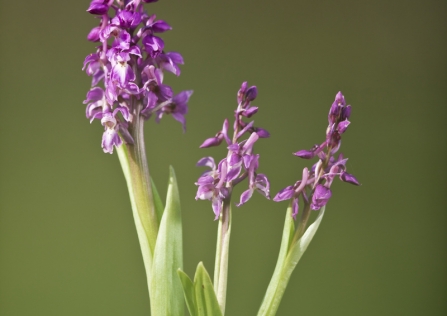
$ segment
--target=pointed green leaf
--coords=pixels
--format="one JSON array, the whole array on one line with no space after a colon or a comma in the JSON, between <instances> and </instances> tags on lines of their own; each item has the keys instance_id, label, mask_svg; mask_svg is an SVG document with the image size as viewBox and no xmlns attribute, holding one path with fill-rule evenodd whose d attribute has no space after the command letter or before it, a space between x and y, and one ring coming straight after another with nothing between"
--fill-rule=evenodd
<instances>
[{"instance_id":1,"label":"pointed green leaf","mask_svg":"<svg viewBox=\"0 0 447 316\"><path fill-rule=\"evenodd\" d=\"M160 224L164 209L163 203L158 192L158 191L152 178L151 179L151 183L154 201L154 204L157 215L158 222L159 226Z\"/></svg>"},{"instance_id":2,"label":"pointed green leaf","mask_svg":"<svg viewBox=\"0 0 447 316\"><path fill-rule=\"evenodd\" d=\"M291 203L287 210L285 220L282 237L280 249L276 266L271 280L268 287L259 311L257 315L269 315L266 314L275 295L284 265L287 255L288 250L293 239L295 228L294 221L292 217L292 208Z\"/></svg>"},{"instance_id":3,"label":"pointed green leaf","mask_svg":"<svg viewBox=\"0 0 447 316\"><path fill-rule=\"evenodd\" d=\"M307 229L301 238L291 245L284 262L280 276L279 280L277 282L277 286L276 291L274 295L268 303L268 309L264 309L263 313L259 312L257 316L264 315L272 316L276 314L278 308L292 273L314 236L322 220L325 211L325 207L322 207L316 219Z\"/></svg>"},{"instance_id":4,"label":"pointed green leaf","mask_svg":"<svg viewBox=\"0 0 447 316\"><path fill-rule=\"evenodd\" d=\"M322 207L317 217L313 223L309 226L301 238L293 245L291 247L287 256L286 261L286 265L287 269L284 273L291 273L306 250L308 246L313 238L322 220L325 211L325 207Z\"/></svg>"},{"instance_id":5,"label":"pointed green leaf","mask_svg":"<svg viewBox=\"0 0 447 316\"><path fill-rule=\"evenodd\" d=\"M200 262L197 268L194 280L194 288L196 299L197 315L202 316L222 316L222 315L211 280L202 262Z\"/></svg>"},{"instance_id":6,"label":"pointed green leaf","mask_svg":"<svg viewBox=\"0 0 447 316\"><path fill-rule=\"evenodd\" d=\"M177 272L182 284L185 299L188 310L191 316L197 316L198 314L197 312L196 301L193 282L191 280L187 274L180 269L179 268Z\"/></svg>"},{"instance_id":7,"label":"pointed green leaf","mask_svg":"<svg viewBox=\"0 0 447 316\"><path fill-rule=\"evenodd\" d=\"M183 268L182 233L182 227L179 195L176 178L172 166L170 169L170 176L165 209L161 221L156 243L152 268L152 277L150 289L151 309L151 315L155 316L178 315L183 315L184 312L183 291L181 282L177 274L177 270Z\"/></svg>"}]
</instances>

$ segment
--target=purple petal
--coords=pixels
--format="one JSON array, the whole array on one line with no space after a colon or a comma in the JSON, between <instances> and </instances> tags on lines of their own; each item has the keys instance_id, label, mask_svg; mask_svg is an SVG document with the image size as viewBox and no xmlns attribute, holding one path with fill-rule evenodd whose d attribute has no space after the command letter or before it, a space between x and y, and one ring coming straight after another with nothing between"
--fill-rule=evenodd
<instances>
[{"instance_id":1,"label":"purple petal","mask_svg":"<svg viewBox=\"0 0 447 316\"><path fill-rule=\"evenodd\" d=\"M351 174L347 173L348 172L344 172L340 175L340 179L345 182L353 184L359 186L360 184L356 177Z\"/></svg>"},{"instance_id":2,"label":"purple petal","mask_svg":"<svg viewBox=\"0 0 447 316\"><path fill-rule=\"evenodd\" d=\"M95 87L88 91L88 92L86 96L86 100L83 101L84 104L86 104L93 101L98 101L102 99L104 95L104 90L99 87Z\"/></svg>"},{"instance_id":3,"label":"purple petal","mask_svg":"<svg viewBox=\"0 0 447 316\"><path fill-rule=\"evenodd\" d=\"M209 200L213 198L215 189L213 184L208 184L204 185L200 185L197 192L196 197L195 199L198 200L198 199L205 200Z\"/></svg>"},{"instance_id":4,"label":"purple petal","mask_svg":"<svg viewBox=\"0 0 447 316\"><path fill-rule=\"evenodd\" d=\"M205 140L199 147L200 148L207 148L220 145L223 139L223 138L216 137L212 137Z\"/></svg>"},{"instance_id":5,"label":"purple petal","mask_svg":"<svg viewBox=\"0 0 447 316\"><path fill-rule=\"evenodd\" d=\"M173 112L172 114L173 118L182 124L183 132L187 131L186 130L186 120L183 114L184 113L177 112Z\"/></svg>"},{"instance_id":6,"label":"purple petal","mask_svg":"<svg viewBox=\"0 0 447 316\"><path fill-rule=\"evenodd\" d=\"M146 104L145 108L141 111L141 116L142 114L145 119L149 119L153 113L153 109L154 109L158 100L157 96L152 92L150 91L146 93L146 97L145 98Z\"/></svg>"},{"instance_id":7,"label":"purple petal","mask_svg":"<svg viewBox=\"0 0 447 316\"><path fill-rule=\"evenodd\" d=\"M87 9L87 13L88 12L95 15L102 15L106 14L109 8L113 1L93 0L90 4L89 8Z\"/></svg>"},{"instance_id":8,"label":"purple petal","mask_svg":"<svg viewBox=\"0 0 447 316\"><path fill-rule=\"evenodd\" d=\"M168 71L178 76L179 76L181 71L177 64L183 64L183 60L182 56L178 53L173 52L169 52L165 54L161 53L157 56L156 60L159 65L160 68Z\"/></svg>"},{"instance_id":9,"label":"purple petal","mask_svg":"<svg viewBox=\"0 0 447 316\"><path fill-rule=\"evenodd\" d=\"M113 112L113 116L117 116L115 115L120 111L124 119L128 122L130 121L131 116L129 112L128 108L124 107L117 107Z\"/></svg>"},{"instance_id":10,"label":"purple petal","mask_svg":"<svg viewBox=\"0 0 447 316\"><path fill-rule=\"evenodd\" d=\"M312 197L311 209L314 210L318 210L322 207L326 205L332 194L330 189L324 186L325 185L318 184L316 188Z\"/></svg>"},{"instance_id":11,"label":"purple petal","mask_svg":"<svg viewBox=\"0 0 447 316\"><path fill-rule=\"evenodd\" d=\"M197 166L204 166L208 167L212 169L215 169L216 165L215 166L215 162L213 158L208 156L209 157L204 157L199 160L196 165Z\"/></svg>"},{"instance_id":12,"label":"purple petal","mask_svg":"<svg viewBox=\"0 0 447 316\"><path fill-rule=\"evenodd\" d=\"M233 167L228 171L227 176L225 180L228 182L233 180L238 177L241 171L241 166L235 166L237 167Z\"/></svg>"},{"instance_id":13,"label":"purple petal","mask_svg":"<svg viewBox=\"0 0 447 316\"><path fill-rule=\"evenodd\" d=\"M163 51L164 47L164 41L160 38L156 36L150 35L149 35L145 37L144 38L142 42L151 58L155 58Z\"/></svg>"},{"instance_id":14,"label":"purple petal","mask_svg":"<svg viewBox=\"0 0 447 316\"><path fill-rule=\"evenodd\" d=\"M253 126L254 122L255 121L253 121L249 122L237 135L236 138L238 139L249 129Z\"/></svg>"},{"instance_id":15,"label":"purple petal","mask_svg":"<svg viewBox=\"0 0 447 316\"><path fill-rule=\"evenodd\" d=\"M315 155L315 151L301 150L292 154L295 154L294 155L304 159L310 159L314 157Z\"/></svg>"},{"instance_id":16,"label":"purple petal","mask_svg":"<svg viewBox=\"0 0 447 316\"><path fill-rule=\"evenodd\" d=\"M339 134L343 134L347 129L350 123L347 119L343 121L342 121L338 124L337 129L339 133Z\"/></svg>"},{"instance_id":17,"label":"purple petal","mask_svg":"<svg viewBox=\"0 0 447 316\"><path fill-rule=\"evenodd\" d=\"M220 214L222 209L222 201L216 198L212 200L212 205L213 211L215 215L215 220L219 219Z\"/></svg>"},{"instance_id":18,"label":"purple petal","mask_svg":"<svg viewBox=\"0 0 447 316\"><path fill-rule=\"evenodd\" d=\"M233 152L228 158L228 165L231 167L236 166L240 166L241 164L241 156L238 154Z\"/></svg>"},{"instance_id":19,"label":"purple petal","mask_svg":"<svg viewBox=\"0 0 447 316\"><path fill-rule=\"evenodd\" d=\"M212 171L207 171L206 174L205 174L198 178L197 182L195 184L200 186L213 184L214 182L214 178L210 175L208 174Z\"/></svg>"},{"instance_id":20,"label":"purple petal","mask_svg":"<svg viewBox=\"0 0 447 316\"><path fill-rule=\"evenodd\" d=\"M258 134L259 138L268 138L270 137L270 133L266 130L262 128L256 127L255 126L254 131Z\"/></svg>"},{"instance_id":21,"label":"purple petal","mask_svg":"<svg viewBox=\"0 0 447 316\"><path fill-rule=\"evenodd\" d=\"M115 84L111 81L108 81L107 85L106 86L106 90L105 92L106 98L109 104L113 104L113 102L117 100L118 93L117 92L117 88Z\"/></svg>"},{"instance_id":22,"label":"purple petal","mask_svg":"<svg viewBox=\"0 0 447 316\"><path fill-rule=\"evenodd\" d=\"M139 57L142 57L140 48L138 46L134 45L130 46L130 47L128 51L128 53Z\"/></svg>"},{"instance_id":23,"label":"purple petal","mask_svg":"<svg viewBox=\"0 0 447 316\"><path fill-rule=\"evenodd\" d=\"M334 101L331 106L328 116L328 117L329 124L334 124L336 121L339 115L341 108L336 101Z\"/></svg>"},{"instance_id":24,"label":"purple petal","mask_svg":"<svg viewBox=\"0 0 447 316\"><path fill-rule=\"evenodd\" d=\"M184 64L184 62L183 58L181 54L177 52L167 52L165 55L173 61L173 63L178 64Z\"/></svg>"},{"instance_id":25,"label":"purple petal","mask_svg":"<svg viewBox=\"0 0 447 316\"><path fill-rule=\"evenodd\" d=\"M94 102L89 104L88 104L86 108L86 117L91 120L89 121L91 122L96 118L102 118L102 102Z\"/></svg>"},{"instance_id":26,"label":"purple petal","mask_svg":"<svg viewBox=\"0 0 447 316\"><path fill-rule=\"evenodd\" d=\"M92 86L96 86L99 82L100 81L104 78L105 74L103 70L101 69L97 69L99 70L95 72L92 77Z\"/></svg>"},{"instance_id":27,"label":"purple petal","mask_svg":"<svg viewBox=\"0 0 447 316\"><path fill-rule=\"evenodd\" d=\"M247 90L245 94L247 102L248 101L253 101L257 96L257 88L256 86L252 86Z\"/></svg>"},{"instance_id":28,"label":"purple petal","mask_svg":"<svg viewBox=\"0 0 447 316\"><path fill-rule=\"evenodd\" d=\"M98 64L99 59L99 55L95 53L93 53L88 55L87 55L84 61L82 70L84 70L87 66L88 64L93 63L97 63L97 67L95 68L99 68L99 62ZM93 74L93 72L88 69L87 68L87 73L89 76Z\"/></svg>"},{"instance_id":29,"label":"purple petal","mask_svg":"<svg viewBox=\"0 0 447 316\"><path fill-rule=\"evenodd\" d=\"M98 27L94 27L89 33L87 36L87 40L91 41L92 42L98 42L100 40L99 35L101 28L99 25Z\"/></svg>"},{"instance_id":30,"label":"purple petal","mask_svg":"<svg viewBox=\"0 0 447 316\"><path fill-rule=\"evenodd\" d=\"M166 22L162 20L159 20L155 22L149 27L151 27L153 32L156 33L161 33L172 29L172 27Z\"/></svg>"},{"instance_id":31,"label":"purple petal","mask_svg":"<svg viewBox=\"0 0 447 316\"><path fill-rule=\"evenodd\" d=\"M239 150L239 145L236 143L230 145L226 148L231 151L238 152Z\"/></svg>"},{"instance_id":32,"label":"purple petal","mask_svg":"<svg viewBox=\"0 0 447 316\"><path fill-rule=\"evenodd\" d=\"M299 211L299 200L298 198L294 198L292 202L292 216L295 221L296 219L296 217Z\"/></svg>"},{"instance_id":33,"label":"purple petal","mask_svg":"<svg viewBox=\"0 0 447 316\"><path fill-rule=\"evenodd\" d=\"M253 190L252 189L248 189L242 193L240 197L240 201L239 204L237 204L238 207L245 203L251 198L253 194Z\"/></svg>"},{"instance_id":34,"label":"purple petal","mask_svg":"<svg viewBox=\"0 0 447 316\"><path fill-rule=\"evenodd\" d=\"M342 107L346 106L345 98L344 97L340 90L336 95L334 103L335 102L340 106L344 106Z\"/></svg>"},{"instance_id":35,"label":"purple petal","mask_svg":"<svg viewBox=\"0 0 447 316\"><path fill-rule=\"evenodd\" d=\"M132 69L132 67L126 63L118 63L112 68L112 72L111 76L112 80L118 81L120 83L121 87L126 87L129 81L131 81L135 80L135 75Z\"/></svg>"},{"instance_id":36,"label":"purple petal","mask_svg":"<svg viewBox=\"0 0 447 316\"><path fill-rule=\"evenodd\" d=\"M255 186L258 192L260 193L268 199L270 199L270 193L269 188L270 190L270 185L267 177L263 174L259 174L257 176L256 175Z\"/></svg>"},{"instance_id":37,"label":"purple petal","mask_svg":"<svg viewBox=\"0 0 447 316\"><path fill-rule=\"evenodd\" d=\"M126 50L130 48L130 45L131 37L129 33L125 31L121 31L118 37L117 37L112 45L112 46L116 48L118 47L119 49Z\"/></svg>"},{"instance_id":38,"label":"purple petal","mask_svg":"<svg viewBox=\"0 0 447 316\"><path fill-rule=\"evenodd\" d=\"M224 137L227 143L227 145L230 145L231 143L231 141L229 137L228 136L228 132L229 124L228 119L225 119L223 125L222 130L222 134Z\"/></svg>"},{"instance_id":39,"label":"purple petal","mask_svg":"<svg viewBox=\"0 0 447 316\"><path fill-rule=\"evenodd\" d=\"M273 199L273 201L278 202L290 199L293 197L294 191L293 186L287 186L287 187L279 191Z\"/></svg>"},{"instance_id":40,"label":"purple petal","mask_svg":"<svg viewBox=\"0 0 447 316\"><path fill-rule=\"evenodd\" d=\"M241 158L243 158L244 167L247 169L248 169L250 165L252 160L254 159L252 158L256 158L252 155L245 155Z\"/></svg>"},{"instance_id":41,"label":"purple petal","mask_svg":"<svg viewBox=\"0 0 447 316\"><path fill-rule=\"evenodd\" d=\"M113 146L117 147L121 145L122 141L117 132L115 129L106 128L103 134L102 141L102 147L104 152L112 154L113 152Z\"/></svg>"},{"instance_id":42,"label":"purple petal","mask_svg":"<svg viewBox=\"0 0 447 316\"><path fill-rule=\"evenodd\" d=\"M249 108L242 112L241 114L246 117L249 118L258 112L258 107L249 107Z\"/></svg>"},{"instance_id":43,"label":"purple petal","mask_svg":"<svg viewBox=\"0 0 447 316\"><path fill-rule=\"evenodd\" d=\"M251 152L252 148L254 144L259 138L258 134L255 132L253 132L250 136L245 144L244 143L243 150L245 152Z\"/></svg>"},{"instance_id":44,"label":"purple petal","mask_svg":"<svg viewBox=\"0 0 447 316\"><path fill-rule=\"evenodd\" d=\"M174 103L177 105L186 105L189 100L190 96L193 94L193 90L185 90L187 91L183 91L176 95L173 99L173 103Z\"/></svg>"},{"instance_id":45,"label":"purple petal","mask_svg":"<svg viewBox=\"0 0 447 316\"><path fill-rule=\"evenodd\" d=\"M351 114L351 106L349 105L345 107L344 107L342 111L342 116L341 114L342 119L349 119L349 118Z\"/></svg>"},{"instance_id":46,"label":"purple petal","mask_svg":"<svg viewBox=\"0 0 447 316\"><path fill-rule=\"evenodd\" d=\"M247 82L243 82L237 94L237 102L240 103L243 101L243 97L244 97L247 86Z\"/></svg>"}]
</instances>

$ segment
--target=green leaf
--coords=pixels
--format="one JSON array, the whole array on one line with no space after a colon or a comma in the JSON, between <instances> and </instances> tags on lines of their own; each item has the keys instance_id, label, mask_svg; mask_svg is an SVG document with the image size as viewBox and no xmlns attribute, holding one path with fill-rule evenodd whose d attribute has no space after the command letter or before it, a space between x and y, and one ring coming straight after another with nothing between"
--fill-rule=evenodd
<instances>
[{"instance_id":1,"label":"green leaf","mask_svg":"<svg viewBox=\"0 0 447 316\"><path fill-rule=\"evenodd\" d=\"M197 268L194 280L194 288L196 300L197 311L197 315L202 316L222 316L222 315L211 280L202 262L200 262Z\"/></svg>"},{"instance_id":2,"label":"green leaf","mask_svg":"<svg viewBox=\"0 0 447 316\"><path fill-rule=\"evenodd\" d=\"M178 269L177 272L183 286L184 297L185 299L188 310L191 316L196 316L198 315L197 311L195 294L194 289L194 285L193 283L187 274L180 269Z\"/></svg>"},{"instance_id":3,"label":"green leaf","mask_svg":"<svg viewBox=\"0 0 447 316\"><path fill-rule=\"evenodd\" d=\"M283 264L279 278L276 282L276 289L273 296L270 297L268 302L263 303L264 309L258 313L258 316L271 316L275 315L277 311L282 298L292 273L314 236L322 220L325 211L325 207L322 207L316 219L307 229L301 238L291 245Z\"/></svg>"},{"instance_id":4,"label":"green leaf","mask_svg":"<svg viewBox=\"0 0 447 316\"><path fill-rule=\"evenodd\" d=\"M159 226L161 221L164 209L163 203L158 192L158 191L152 178L151 179L151 183L154 201L153 200L157 216Z\"/></svg>"},{"instance_id":5,"label":"green leaf","mask_svg":"<svg viewBox=\"0 0 447 316\"><path fill-rule=\"evenodd\" d=\"M181 282L177 274L177 270L183 268L182 231L182 227L179 195L177 183L173 168L171 166L166 205L161 221L156 243L152 268L152 276L150 289L151 307L151 316L184 315L183 291Z\"/></svg>"},{"instance_id":6,"label":"green leaf","mask_svg":"<svg viewBox=\"0 0 447 316\"><path fill-rule=\"evenodd\" d=\"M140 172L135 171L136 165L127 146L123 144L123 145L116 148L119 159L126 181L128 187L132 211L136 227L137 234L139 241L147 278L148 287L150 288L153 256L153 249L151 246L152 242L155 245L157 230L158 232L158 223L148 214L151 214L149 206L151 203L146 188L144 175Z\"/></svg>"},{"instance_id":7,"label":"green leaf","mask_svg":"<svg viewBox=\"0 0 447 316\"><path fill-rule=\"evenodd\" d=\"M317 217L313 223L309 226L303 235L296 243L292 245L287 256L285 264L286 264L286 270L283 272L290 275L307 248L314 236L322 220L325 211L325 207L322 207Z\"/></svg>"},{"instance_id":8,"label":"green leaf","mask_svg":"<svg viewBox=\"0 0 447 316\"><path fill-rule=\"evenodd\" d=\"M292 207L290 203L286 213L280 249L276 266L271 280L268 287L259 311L257 315L270 315L266 314L273 300L280 281L280 277L283 270L284 265L290 245L293 239L295 228L294 221L292 217Z\"/></svg>"}]
</instances>

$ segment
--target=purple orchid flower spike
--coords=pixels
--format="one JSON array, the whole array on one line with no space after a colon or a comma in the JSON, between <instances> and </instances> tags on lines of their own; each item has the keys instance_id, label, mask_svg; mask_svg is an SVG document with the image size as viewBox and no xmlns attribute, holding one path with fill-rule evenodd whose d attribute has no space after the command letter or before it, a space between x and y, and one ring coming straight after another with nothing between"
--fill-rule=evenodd
<instances>
[{"instance_id":1,"label":"purple orchid flower spike","mask_svg":"<svg viewBox=\"0 0 447 316\"><path fill-rule=\"evenodd\" d=\"M144 12L142 4L156 2L152 0L92 0L87 11L99 17L101 22L90 31L87 37L89 41L101 43L96 52L87 56L85 60L83 69L92 79L92 86L84 103L87 104L86 115L89 120L100 119L106 128L101 145L105 153L113 153L113 148L125 143L132 144L135 136L129 131L135 119L142 117L147 120L154 114L156 121L160 121L164 114L171 114L175 120L181 123L184 131L186 126L185 116L188 111L188 101L193 91L184 91L174 95L171 87L163 83L163 74L165 70L179 76L180 72L179 65L184 63L182 56L176 52L165 52L165 42L155 33L162 33L172 29L168 23L162 20L157 20L155 15L150 16ZM124 107L129 114L129 120L123 116Z\"/></svg>"},{"instance_id":2,"label":"purple orchid flower spike","mask_svg":"<svg viewBox=\"0 0 447 316\"><path fill-rule=\"evenodd\" d=\"M238 184L247 178L249 179L248 190L244 191L237 206L244 204L252 197L253 192L257 191L266 198L270 199L270 185L267 176L256 173L259 166L259 154L254 154L254 145L259 139L268 137L269 133L265 130L258 127L254 127L254 122L245 122L242 118L249 118L258 112L258 108L251 106L251 102L255 100L258 92L255 86L248 87L247 82L244 82L237 94L238 107L235 112L234 130L232 139L228 136L229 123L227 119L224 121L222 129L213 137L206 139L200 146L200 148L206 148L220 145L225 139L228 151L226 157L221 160L217 170L211 157L206 157L199 160L198 166L210 166L212 170L203 174L196 183L198 189L196 199L204 199L212 201L212 207L217 220L225 207L228 208L234 186ZM248 138L242 139L247 134Z\"/></svg>"},{"instance_id":3,"label":"purple orchid flower spike","mask_svg":"<svg viewBox=\"0 0 447 316\"><path fill-rule=\"evenodd\" d=\"M338 92L328 114L328 118L329 124L326 131L326 138L324 142L319 145L315 145L309 150L301 150L293 154L304 159L311 159L317 156L320 160L312 166L309 172L306 167L303 171L302 180L297 181L293 186L289 186L279 191L273 200L277 202L285 200L291 200L292 208L292 215L295 220L298 213L299 205L299 200L302 199L306 209L319 210L326 205L332 194L330 187L335 177L338 176L342 181L356 185L360 185L359 181L353 175L346 172L346 164L347 160L341 153L336 160L334 154L339 150L341 143L341 136L347 129L350 123L348 120L351 113L351 106L346 104L345 98L341 92Z\"/></svg>"}]
</instances>

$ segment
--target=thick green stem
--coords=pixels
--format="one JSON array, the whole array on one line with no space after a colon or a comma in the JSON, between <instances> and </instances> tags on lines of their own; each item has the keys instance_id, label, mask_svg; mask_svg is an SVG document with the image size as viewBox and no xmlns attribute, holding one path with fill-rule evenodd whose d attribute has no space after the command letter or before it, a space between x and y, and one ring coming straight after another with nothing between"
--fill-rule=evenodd
<instances>
[{"instance_id":1,"label":"thick green stem","mask_svg":"<svg viewBox=\"0 0 447 316\"><path fill-rule=\"evenodd\" d=\"M214 274L214 288L219 305L223 316L225 312L227 280L228 268L229 248L231 229L231 213L230 196L223 203L222 213L219 219L219 224L217 240L216 254Z\"/></svg>"},{"instance_id":2,"label":"thick green stem","mask_svg":"<svg viewBox=\"0 0 447 316\"><path fill-rule=\"evenodd\" d=\"M130 199L138 236L143 257L148 283L150 285L152 261L156 241L157 237L160 219L158 219L153 200L153 195L147 162L145 148L143 128L143 118L140 116L141 104L134 104L133 121L129 126L129 131L134 140L134 144L124 144L117 148L118 155L125 177L129 191Z\"/></svg>"}]
</instances>

